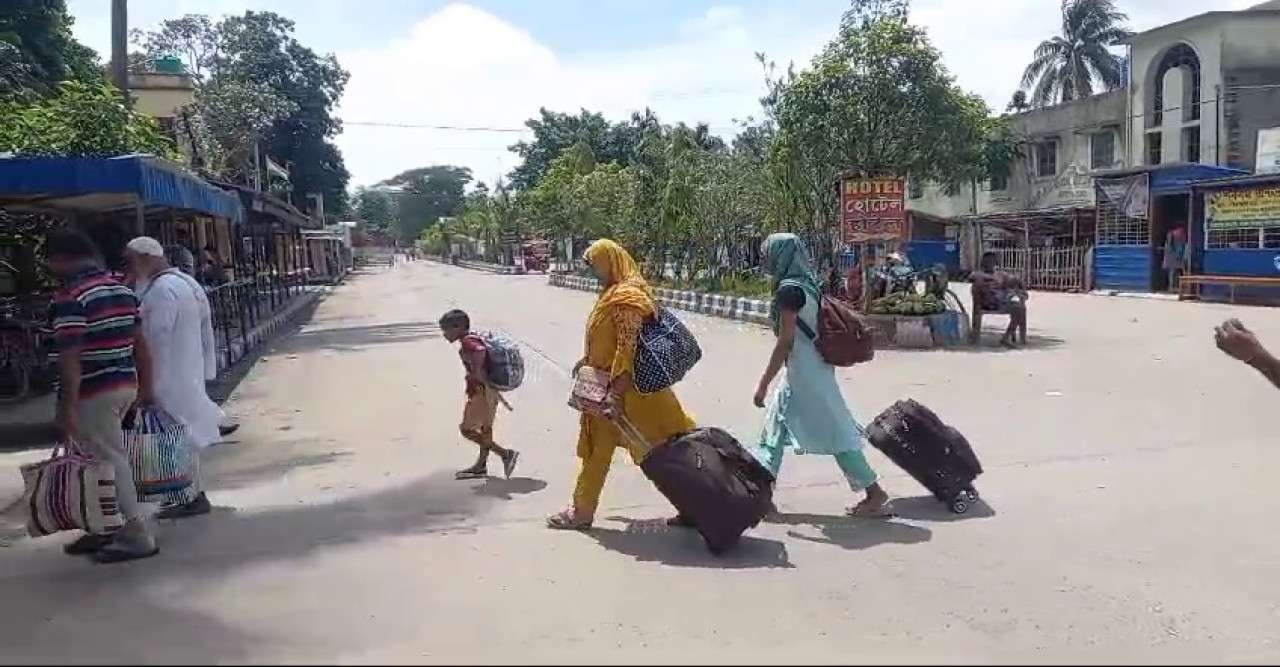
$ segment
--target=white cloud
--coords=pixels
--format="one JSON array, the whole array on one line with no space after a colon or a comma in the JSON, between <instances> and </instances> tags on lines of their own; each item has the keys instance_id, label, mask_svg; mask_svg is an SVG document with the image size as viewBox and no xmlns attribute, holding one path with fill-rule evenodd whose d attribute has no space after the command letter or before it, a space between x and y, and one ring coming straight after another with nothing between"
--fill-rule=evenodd
<instances>
[{"instance_id":1,"label":"white cloud","mask_svg":"<svg viewBox=\"0 0 1280 667\"><path fill-rule=\"evenodd\" d=\"M696 21L676 29L677 41L638 50L600 53L574 60L563 59L525 31L487 12L468 5L453 4L420 21L407 37L381 48L338 54L353 75L341 107L341 117L350 121L376 120L393 123L518 128L542 106L569 112L584 107L618 119L650 105L666 121L709 122L718 132L731 133L734 120L756 112L764 78L753 54L760 49L783 59L807 57L827 38L832 23L806 26L793 19L774 24L770 35L763 30L774 17L748 18L735 8L713 9ZM348 125L340 142L356 182L371 182L424 163L443 162L471 166L479 179L490 181L515 165L515 157L504 149L520 138L521 134L395 129Z\"/></svg>"},{"instance_id":2,"label":"white cloud","mask_svg":"<svg viewBox=\"0 0 1280 667\"><path fill-rule=\"evenodd\" d=\"M524 31L483 10L457 3L421 20L408 37L378 49L338 55L354 75L341 109L344 119L474 126L517 127L541 106L570 112L582 106L617 118L649 105L666 121L707 122L718 132L731 133L734 119L757 113L763 77L753 54L761 50L778 61L805 63L834 33L843 2L833 0L826 14L754 13L730 6L712 9L697 20L673 28L671 43L634 50L600 53L571 60L563 59ZM912 20L925 28L962 86L983 96L994 109L1001 110L1016 88L1024 66L1038 42L1059 30L1059 0L916 0ZM515 157L503 149L522 135L379 128L349 126L340 141L356 183L368 183L421 164L443 162L470 166L479 179L490 181L515 165ZM1196 13L1160 0L1133 0L1123 3L1136 29L1146 29ZM1225 0L1221 9L1246 8L1252 0Z\"/></svg>"},{"instance_id":3,"label":"white cloud","mask_svg":"<svg viewBox=\"0 0 1280 667\"><path fill-rule=\"evenodd\" d=\"M619 118L648 105L667 121L706 122L723 135L733 132L733 120L757 113L763 78L754 54L762 51L779 62L805 63L834 33L845 0L801 3L802 10L778 0L771 8L724 6L709 10L695 20L672 25L666 42L564 57L520 27L475 7L457 3L418 19L407 2L401 11L412 28L385 42L372 35L360 40L380 46L337 53L353 75L339 113L346 121L517 128L541 106L568 112L583 107ZM914 0L911 20L924 27L962 86L983 96L994 109L1003 109L1037 43L1059 31L1059 0ZM489 182L515 165L515 157L504 149L522 134L369 127L349 124L339 141L355 184L369 184L411 167L447 162L472 168L478 178ZM253 6L278 12L297 20L300 39L322 52L333 48L325 43L361 5L357 0L179 0L176 4L134 0L130 22L146 29L165 17L198 10L216 15ZM1165 0L1120 0L1135 29L1143 30L1207 10ZM109 34L105 0L69 0L77 21L76 34L105 54ZM1220 0L1212 9L1239 9L1256 4L1258 0Z\"/></svg>"}]
</instances>

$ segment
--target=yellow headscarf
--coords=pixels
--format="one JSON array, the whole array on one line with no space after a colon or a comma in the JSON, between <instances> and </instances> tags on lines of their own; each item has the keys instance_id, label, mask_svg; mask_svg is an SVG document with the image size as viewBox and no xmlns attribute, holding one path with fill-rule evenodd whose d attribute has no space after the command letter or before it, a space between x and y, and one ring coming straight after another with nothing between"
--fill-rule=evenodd
<instances>
[{"instance_id":1,"label":"yellow headscarf","mask_svg":"<svg viewBox=\"0 0 1280 667\"><path fill-rule=\"evenodd\" d=\"M645 317L652 317L656 312L656 302L651 289L643 277L638 265L629 253L617 243L608 239L600 239L591 244L584 254L585 259L593 267L606 288L598 299L588 320L587 335L589 340L591 331L609 318L611 309L615 307L631 307L640 310Z\"/></svg>"}]
</instances>

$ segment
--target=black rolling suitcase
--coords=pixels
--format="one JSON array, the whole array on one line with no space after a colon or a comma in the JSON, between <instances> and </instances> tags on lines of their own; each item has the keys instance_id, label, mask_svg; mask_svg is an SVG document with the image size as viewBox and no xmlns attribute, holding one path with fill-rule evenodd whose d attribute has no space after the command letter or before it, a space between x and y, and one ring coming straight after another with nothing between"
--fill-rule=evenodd
<instances>
[{"instance_id":1,"label":"black rolling suitcase","mask_svg":"<svg viewBox=\"0 0 1280 667\"><path fill-rule=\"evenodd\" d=\"M869 442L920 483L940 501L948 505L953 513L964 514L979 497L973 482L984 471L967 439L957 430L943 422L932 410L913 400L907 399L895 403L875 418L866 428L866 436Z\"/></svg>"},{"instance_id":2,"label":"black rolling suitcase","mask_svg":"<svg viewBox=\"0 0 1280 667\"><path fill-rule=\"evenodd\" d=\"M616 422L624 436L648 450L640 464L641 470L678 511L681 518L699 532L710 552L719 556L734 547L744 532L760 523L775 508L772 499L775 477L729 433L714 427L699 428L657 446L649 446L632 424L618 418Z\"/></svg>"}]
</instances>

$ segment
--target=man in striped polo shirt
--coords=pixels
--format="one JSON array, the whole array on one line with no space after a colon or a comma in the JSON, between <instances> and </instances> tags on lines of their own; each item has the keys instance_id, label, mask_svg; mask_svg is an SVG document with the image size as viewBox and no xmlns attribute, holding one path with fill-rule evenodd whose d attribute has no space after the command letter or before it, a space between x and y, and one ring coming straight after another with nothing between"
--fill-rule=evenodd
<instances>
[{"instance_id":1,"label":"man in striped polo shirt","mask_svg":"<svg viewBox=\"0 0 1280 667\"><path fill-rule=\"evenodd\" d=\"M65 437L72 439L79 448L114 467L118 507L127 523L112 535L87 534L66 547L67 554L89 554L98 562L109 563L149 557L158 553L156 542L147 525L137 494L129 459L123 445L122 419L136 404L152 402L150 355L139 325L139 304L134 292L110 275L101 265L96 245L84 235L70 231L52 234L47 241L49 266L66 284L53 303L54 346L60 378L56 420Z\"/></svg>"}]
</instances>

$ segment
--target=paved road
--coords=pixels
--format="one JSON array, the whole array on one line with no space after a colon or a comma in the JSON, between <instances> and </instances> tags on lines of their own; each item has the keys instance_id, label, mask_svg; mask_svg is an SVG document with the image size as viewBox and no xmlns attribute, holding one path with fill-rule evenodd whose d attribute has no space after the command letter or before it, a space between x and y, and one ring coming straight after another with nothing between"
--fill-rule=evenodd
<instances>
[{"instance_id":1,"label":"paved road","mask_svg":"<svg viewBox=\"0 0 1280 667\"><path fill-rule=\"evenodd\" d=\"M229 406L246 424L238 441L212 450L215 515L162 527L163 555L149 562L104 568L60 555L61 538L26 540L0 550L0 662L76 662L571 663L706 662L710 663L1267 661L1279 658L1280 541L1271 525L1280 496L1268 471L1280 464L1265 417L1280 395L1211 348L1210 326L1237 313L1280 342L1280 312L1085 296L1037 296L1031 304L1035 349L1018 352L886 352L871 366L844 373L846 393L863 417L908 394L926 402L969 435L989 468L979 486L992 507L957 520L875 453L902 518L885 522L839 519L849 497L833 464L823 458L795 457L783 470L780 522L761 527L731 558L711 559L692 535L652 526L669 509L638 472L620 460L607 488L599 530L587 535L551 533L541 520L566 502L574 470L575 418L563 404L591 295L548 287L540 277L494 276L419 262L359 278L330 297L303 331L277 345L248 377ZM455 483L450 473L473 455L455 433L463 389L456 356L431 324L444 309L464 306L482 326L505 329L530 346L530 376L498 428L502 439L526 452L516 480ZM759 327L688 315L708 354L680 392L698 418L751 438L761 417L749 398L771 340Z\"/></svg>"}]
</instances>

